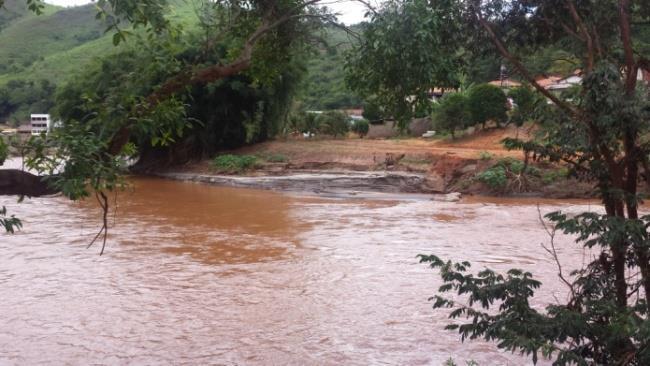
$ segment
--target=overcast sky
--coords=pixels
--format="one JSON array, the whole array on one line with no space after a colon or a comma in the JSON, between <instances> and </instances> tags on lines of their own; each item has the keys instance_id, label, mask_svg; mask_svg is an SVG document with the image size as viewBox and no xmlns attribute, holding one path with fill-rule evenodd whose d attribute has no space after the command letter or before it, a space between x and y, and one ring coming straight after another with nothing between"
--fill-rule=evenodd
<instances>
[{"instance_id":1,"label":"overcast sky","mask_svg":"<svg viewBox=\"0 0 650 366\"><path fill-rule=\"evenodd\" d=\"M366 10L361 3L354 1L339 1L335 0L331 1L325 0L321 3L339 14L339 20L348 25L357 23L363 20L363 17ZM44 0L48 3L63 6L72 6L85 4L92 1L87 0Z\"/></svg>"}]
</instances>

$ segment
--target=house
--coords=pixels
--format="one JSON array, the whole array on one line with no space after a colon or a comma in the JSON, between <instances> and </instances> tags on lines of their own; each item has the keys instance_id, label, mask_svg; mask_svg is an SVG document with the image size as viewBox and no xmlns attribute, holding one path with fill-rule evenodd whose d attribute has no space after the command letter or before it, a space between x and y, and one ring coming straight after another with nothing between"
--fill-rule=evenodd
<instances>
[{"instance_id":1,"label":"house","mask_svg":"<svg viewBox=\"0 0 650 366\"><path fill-rule=\"evenodd\" d=\"M348 109L344 110L344 113L353 121L360 120L364 119L363 114L364 110L361 108L357 108L353 109Z\"/></svg>"},{"instance_id":2,"label":"house","mask_svg":"<svg viewBox=\"0 0 650 366\"><path fill-rule=\"evenodd\" d=\"M436 87L429 89L427 94L430 100L433 102L439 101L445 94L454 93L458 91L457 89L453 88L445 88Z\"/></svg>"},{"instance_id":3,"label":"house","mask_svg":"<svg viewBox=\"0 0 650 366\"><path fill-rule=\"evenodd\" d=\"M18 134L23 135L27 135L32 134L32 129L31 125L27 124L28 125L20 125L17 130Z\"/></svg>"},{"instance_id":4,"label":"house","mask_svg":"<svg viewBox=\"0 0 650 366\"><path fill-rule=\"evenodd\" d=\"M49 114L31 114L31 135L39 135L43 133L48 134L51 130L53 128L51 118Z\"/></svg>"},{"instance_id":5,"label":"house","mask_svg":"<svg viewBox=\"0 0 650 366\"><path fill-rule=\"evenodd\" d=\"M578 70L571 75L564 78L558 80L554 83L547 86L546 89L552 92L560 93L578 85L581 85L583 80L580 69Z\"/></svg>"},{"instance_id":6,"label":"house","mask_svg":"<svg viewBox=\"0 0 650 366\"><path fill-rule=\"evenodd\" d=\"M548 76L544 75L536 78L536 82L542 87L546 89L547 88L551 85L556 84L560 79L561 81L562 77L558 75L552 75Z\"/></svg>"},{"instance_id":7,"label":"house","mask_svg":"<svg viewBox=\"0 0 650 366\"><path fill-rule=\"evenodd\" d=\"M499 87L503 89L509 89L519 87L522 85L520 82L513 80L509 78L504 79L491 81L487 84L493 85Z\"/></svg>"}]
</instances>

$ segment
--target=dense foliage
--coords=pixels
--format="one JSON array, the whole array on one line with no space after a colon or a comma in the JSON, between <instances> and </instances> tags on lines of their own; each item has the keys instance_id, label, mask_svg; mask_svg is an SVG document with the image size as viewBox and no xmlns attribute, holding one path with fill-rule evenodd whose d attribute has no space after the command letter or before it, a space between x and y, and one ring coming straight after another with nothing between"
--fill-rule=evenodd
<instances>
[{"instance_id":1,"label":"dense foliage","mask_svg":"<svg viewBox=\"0 0 650 366\"><path fill-rule=\"evenodd\" d=\"M366 119L362 119L360 120L356 120L352 126L352 131L357 134L358 134L360 138L364 137L368 134L369 130L369 123Z\"/></svg>"},{"instance_id":2,"label":"dense foliage","mask_svg":"<svg viewBox=\"0 0 650 366\"><path fill-rule=\"evenodd\" d=\"M473 124L481 124L484 129L487 121L492 121L496 122L497 126L507 120L507 99L505 94L499 87L488 84L480 84L473 87L468 91L467 104Z\"/></svg>"},{"instance_id":3,"label":"dense foliage","mask_svg":"<svg viewBox=\"0 0 650 366\"><path fill-rule=\"evenodd\" d=\"M430 108L429 92L430 88L458 86L456 60L446 56L456 48L453 22L449 24L447 16L428 5L429 1L419 0L412 1L389 1L384 3L380 9L372 13L370 23L363 25L361 42L348 53L347 67L347 81L351 87L366 99L372 98L384 109L386 114L395 118L400 128L404 129L417 110Z\"/></svg>"},{"instance_id":4,"label":"dense foliage","mask_svg":"<svg viewBox=\"0 0 650 366\"><path fill-rule=\"evenodd\" d=\"M464 273L470 267L441 261L433 256L422 258L440 270L446 283L440 290L470 295L469 307L438 297L435 307L453 307L452 317L467 316L472 322L456 327L464 337L481 337L499 341L499 347L530 353L535 361L540 355L554 358L557 364L621 364L644 365L650 362L648 306L650 302L650 259L647 237L647 218L639 216L637 184L643 177L640 173L650 152L642 137L647 133L650 122L648 96L643 86L637 86L637 69L647 67L647 39L634 37L642 33L632 20L647 19L649 14L641 2L634 3L609 1L578 5L568 0L559 5L552 2L535 2L535 6L526 2L513 2L511 7L503 7L495 0L473 9L470 18L503 56L541 93L551 101L552 105L543 104L541 121L544 131L533 141L507 140L507 147L519 148L540 158L567 162L574 176L594 183L602 198L605 214L585 213L572 218L557 212L546 217L554 226L548 230L552 238L555 232L578 235L578 243L599 253L593 261L575 271L559 274L571 293L568 303L548 306L545 312L540 312L529 305L535 289L539 286L529 273L513 270L506 277L485 270L476 277ZM584 69L584 84L569 100L551 94L538 85L527 68L517 61L516 53L525 53L532 47L548 44L563 44ZM491 313L492 303L500 303L499 312ZM549 252L557 261L557 255L551 241ZM551 24L543 19L553 19Z\"/></svg>"},{"instance_id":5,"label":"dense foliage","mask_svg":"<svg viewBox=\"0 0 650 366\"><path fill-rule=\"evenodd\" d=\"M348 116L344 113L340 111L327 111L316 116L316 122L318 126L319 132L324 133L322 134L330 135L334 137L343 136L349 131L350 127L349 120Z\"/></svg>"},{"instance_id":6,"label":"dense foliage","mask_svg":"<svg viewBox=\"0 0 650 366\"><path fill-rule=\"evenodd\" d=\"M512 89L508 92L508 97L512 98L514 105L510 117L510 122L511 122L518 126L522 126L526 122L532 120L537 116L536 112L545 101L539 94L535 92L527 86L523 86Z\"/></svg>"},{"instance_id":7,"label":"dense foliage","mask_svg":"<svg viewBox=\"0 0 650 366\"><path fill-rule=\"evenodd\" d=\"M384 112L382 108L376 100L370 99L364 103L362 116L367 120L371 122L376 122L384 120Z\"/></svg>"},{"instance_id":8,"label":"dense foliage","mask_svg":"<svg viewBox=\"0 0 650 366\"><path fill-rule=\"evenodd\" d=\"M309 56L306 65L306 75L297 92L296 99L303 103L305 108L313 111L332 110L357 107L361 105L361 99L345 85L343 66L345 62L344 56L356 39L345 30L334 26L328 26L319 36L319 43L315 49L314 54Z\"/></svg>"},{"instance_id":9,"label":"dense foliage","mask_svg":"<svg viewBox=\"0 0 650 366\"><path fill-rule=\"evenodd\" d=\"M54 105L54 93L57 87L46 80L32 81L12 80L4 86L0 87L0 121L7 121L16 126L21 122L29 120L30 113L48 113Z\"/></svg>"},{"instance_id":10,"label":"dense foliage","mask_svg":"<svg viewBox=\"0 0 650 366\"><path fill-rule=\"evenodd\" d=\"M455 131L462 130L469 126L471 119L471 113L469 112L468 99L464 93L452 93L444 96L440 102L433 115L433 120L434 128L441 131L450 133L453 139L455 137Z\"/></svg>"}]
</instances>

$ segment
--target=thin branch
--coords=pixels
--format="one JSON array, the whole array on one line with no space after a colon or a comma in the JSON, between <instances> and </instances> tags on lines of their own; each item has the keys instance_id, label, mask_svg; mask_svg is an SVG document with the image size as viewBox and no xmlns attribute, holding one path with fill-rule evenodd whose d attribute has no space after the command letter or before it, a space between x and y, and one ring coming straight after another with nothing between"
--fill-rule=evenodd
<instances>
[{"instance_id":1,"label":"thin branch","mask_svg":"<svg viewBox=\"0 0 650 366\"><path fill-rule=\"evenodd\" d=\"M550 249L543 244L541 244L542 248L550 254L554 260L557 266L558 270L558 276L567 286L571 290L572 299L577 299L576 295L574 285L567 280L564 275L562 266L559 260L554 241L556 233L556 228L549 229L544 221L539 204L538 203L537 209L540 222L542 226L548 235L550 239Z\"/></svg>"},{"instance_id":2,"label":"thin branch","mask_svg":"<svg viewBox=\"0 0 650 366\"><path fill-rule=\"evenodd\" d=\"M586 43L587 47L587 57L586 64L588 73L592 71L594 67L594 47L593 40L589 31L587 27L578 12L573 1L574 0L565 0L566 4L573 19L576 23Z\"/></svg>"},{"instance_id":3,"label":"thin branch","mask_svg":"<svg viewBox=\"0 0 650 366\"><path fill-rule=\"evenodd\" d=\"M90 248L97 240L103 232L102 245L100 252L100 256L103 255L105 248L107 240L108 232L108 215L109 207L108 198L104 192L100 191L99 192L95 192L95 196L102 210L102 226L91 242L87 245L86 249Z\"/></svg>"}]
</instances>

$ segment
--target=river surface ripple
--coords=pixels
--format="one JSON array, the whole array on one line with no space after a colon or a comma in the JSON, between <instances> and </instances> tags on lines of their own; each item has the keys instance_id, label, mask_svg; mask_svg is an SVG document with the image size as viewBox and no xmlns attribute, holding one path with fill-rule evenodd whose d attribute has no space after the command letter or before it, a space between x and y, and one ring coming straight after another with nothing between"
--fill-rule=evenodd
<instances>
[{"instance_id":1,"label":"river surface ripple","mask_svg":"<svg viewBox=\"0 0 650 366\"><path fill-rule=\"evenodd\" d=\"M450 259L473 261L475 270L488 266L501 271L515 266L532 272L545 283L535 299L537 307L565 298L565 290L557 279L555 264L539 244L549 241L539 222L536 200L472 200L455 204L422 200L377 200L327 199L252 190L217 187L152 179L135 179L131 191L117 196L117 213L112 213L106 254L98 256L99 248L84 249L99 228L101 214L92 202L72 203L61 197L28 199L19 205L13 197L0 197L0 204L24 220L24 229L15 235L0 235L0 365L68 364L124 364L381 365L439 365L452 356L460 365L471 358L483 365L530 365L526 358L497 350L494 344L477 341L460 342L458 334L443 330L448 313L432 309L428 299L441 283L436 273L417 261L416 255L433 253ZM579 268L586 259L584 252L564 236L556 241L563 262L568 268ZM593 208L586 203L542 201L540 209L544 213L560 209L576 213Z\"/></svg>"}]
</instances>

